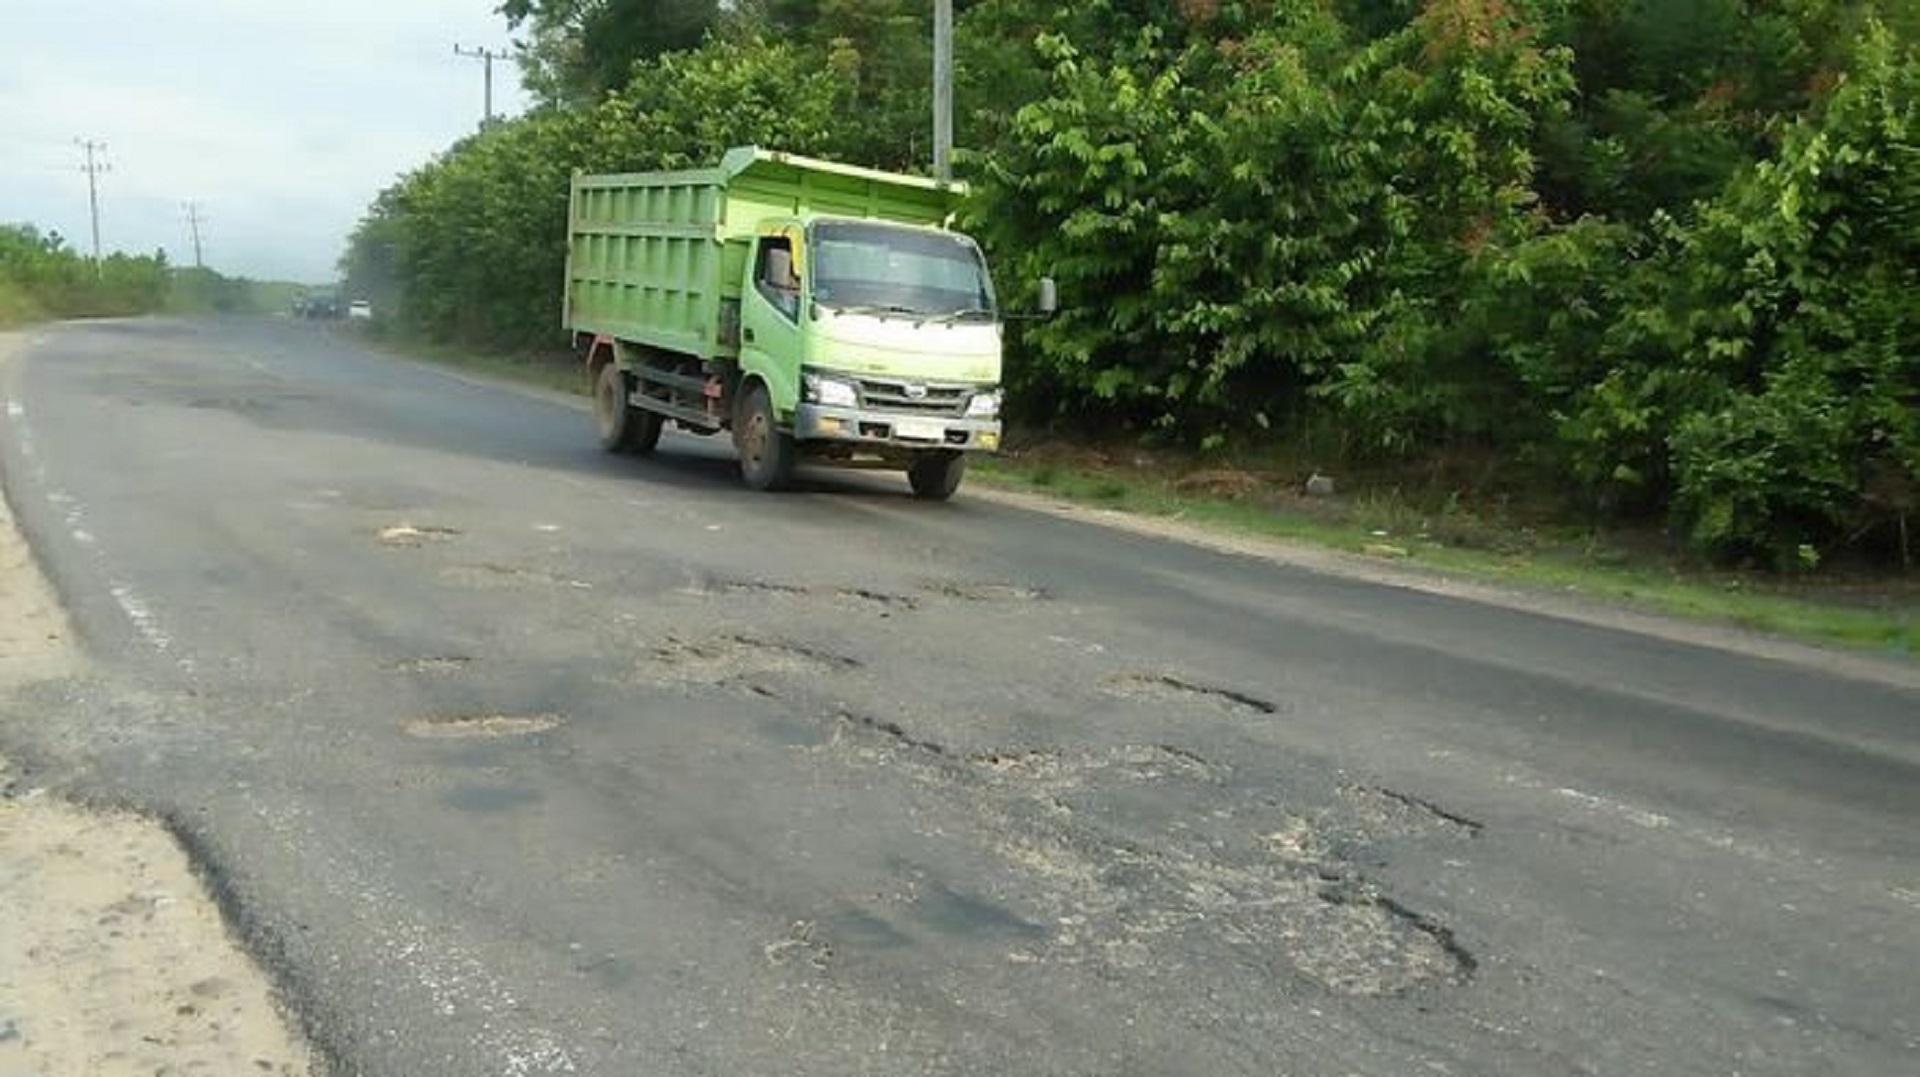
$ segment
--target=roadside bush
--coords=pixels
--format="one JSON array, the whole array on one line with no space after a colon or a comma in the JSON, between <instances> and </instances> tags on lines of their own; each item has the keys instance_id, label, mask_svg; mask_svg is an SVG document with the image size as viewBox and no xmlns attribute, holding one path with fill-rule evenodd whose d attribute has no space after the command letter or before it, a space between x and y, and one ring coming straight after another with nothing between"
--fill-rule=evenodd
<instances>
[{"instance_id":1,"label":"roadside bush","mask_svg":"<svg viewBox=\"0 0 1920 1077\"><path fill-rule=\"evenodd\" d=\"M1822 548L1900 534L1920 503L1920 236L1920 60L1876 23L1865 35L1837 88L1817 112L1787 129L1779 154L1744 173L1687 228L1669 227L1666 251L1643 267L1636 299L1607 343L1613 368L1586 396L1582 413L1569 430L1588 459L1588 477L1631 486L1671 484L1676 521L1700 548L1722 556L1791 559L1804 544Z\"/></svg>"}]
</instances>

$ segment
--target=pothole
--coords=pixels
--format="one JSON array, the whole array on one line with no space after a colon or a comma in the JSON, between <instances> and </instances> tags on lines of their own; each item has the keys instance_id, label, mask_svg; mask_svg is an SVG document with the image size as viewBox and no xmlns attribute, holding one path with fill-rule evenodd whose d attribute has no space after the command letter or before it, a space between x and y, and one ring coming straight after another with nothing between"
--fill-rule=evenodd
<instances>
[{"instance_id":1,"label":"pothole","mask_svg":"<svg viewBox=\"0 0 1920 1077\"><path fill-rule=\"evenodd\" d=\"M637 676L644 681L666 680L686 683L719 684L743 678L776 673L836 673L857 669L862 664L855 659L810 645L731 634L691 641L669 636L642 664Z\"/></svg>"},{"instance_id":2,"label":"pothole","mask_svg":"<svg viewBox=\"0 0 1920 1077\"><path fill-rule=\"evenodd\" d=\"M1064 752L1056 748L1018 748L977 753L967 757L970 763L994 778L1048 785L1074 784L1091 774L1109 774L1138 781L1156 781L1169 778L1209 781L1217 779L1216 767L1194 752L1168 745L1126 745L1087 752Z\"/></svg>"},{"instance_id":3,"label":"pothole","mask_svg":"<svg viewBox=\"0 0 1920 1077\"><path fill-rule=\"evenodd\" d=\"M1049 597L1045 590L1037 587L1003 582L931 581L923 585L923 590L940 597L962 601L986 603L1003 602L1027 602L1044 600Z\"/></svg>"},{"instance_id":4,"label":"pothole","mask_svg":"<svg viewBox=\"0 0 1920 1077\"><path fill-rule=\"evenodd\" d=\"M836 738L848 731L855 731L878 735L897 745L937 756L945 756L947 752L945 746L933 741L916 738L895 721L843 712L836 716Z\"/></svg>"},{"instance_id":5,"label":"pothole","mask_svg":"<svg viewBox=\"0 0 1920 1077\"><path fill-rule=\"evenodd\" d=\"M813 921L797 921L790 925L784 936L763 946L763 953L769 965L782 966L793 964L804 964L816 970L825 970L832 962L835 954L830 943L820 935Z\"/></svg>"},{"instance_id":6,"label":"pothole","mask_svg":"<svg viewBox=\"0 0 1920 1077\"><path fill-rule=\"evenodd\" d=\"M1425 798L1381 786L1345 785L1340 788L1340 795L1357 813L1363 826L1377 837L1392 834L1452 833L1464 837L1476 837L1484 830L1484 823L1449 810Z\"/></svg>"},{"instance_id":7,"label":"pothole","mask_svg":"<svg viewBox=\"0 0 1920 1077\"><path fill-rule=\"evenodd\" d=\"M685 593L705 597L714 597L732 595L759 595L802 596L809 593L809 589L802 586L769 581L714 578L702 578L685 588Z\"/></svg>"},{"instance_id":8,"label":"pothole","mask_svg":"<svg viewBox=\"0 0 1920 1077\"><path fill-rule=\"evenodd\" d=\"M842 713L830 746L853 765L883 766L948 790L965 809L953 824L1026 880L1010 896L1048 929L1042 938L1015 940L1007 959L1017 963L1103 966L1121 972L1175 964L1202 971L1210 1006L1262 1010L1276 983L1296 978L1333 995L1368 997L1400 995L1464 982L1475 972L1475 959L1446 928L1377 889L1353 858L1376 827L1355 826L1353 806L1339 790L1333 805L1317 802L1305 811L1282 807L1271 784L1233 785L1231 769L1175 744L1134 744L1084 749L1026 746L963 754L924 741L896 724ZM1433 817L1425 808L1378 793L1381 808Z\"/></svg>"},{"instance_id":9,"label":"pothole","mask_svg":"<svg viewBox=\"0 0 1920 1077\"><path fill-rule=\"evenodd\" d=\"M1069 769L1056 749L1019 749L978 753L969 757L969 761L979 768L1001 777L1033 781L1057 778Z\"/></svg>"},{"instance_id":10,"label":"pothole","mask_svg":"<svg viewBox=\"0 0 1920 1077\"><path fill-rule=\"evenodd\" d=\"M446 541L460 534L458 530L450 527L435 525L419 525L404 523L381 528L375 533L378 541L390 547L417 547L433 542Z\"/></svg>"},{"instance_id":11,"label":"pothole","mask_svg":"<svg viewBox=\"0 0 1920 1077\"><path fill-rule=\"evenodd\" d=\"M1463 982L1477 969L1477 959L1456 941L1452 931L1383 894L1367 882L1355 880L1330 885L1318 893L1325 915L1309 918L1319 921L1313 944L1298 947L1289 955L1295 966L1333 992L1368 997L1403 994L1419 987Z\"/></svg>"},{"instance_id":12,"label":"pothole","mask_svg":"<svg viewBox=\"0 0 1920 1077\"><path fill-rule=\"evenodd\" d=\"M920 601L912 597L859 586L813 587L772 581L705 578L685 588L682 593L707 598L734 596L768 596L780 598L826 598L844 605L879 611L882 615L897 611L909 611L919 608Z\"/></svg>"},{"instance_id":13,"label":"pothole","mask_svg":"<svg viewBox=\"0 0 1920 1077\"><path fill-rule=\"evenodd\" d=\"M397 672L408 673L433 674L451 673L466 669L474 660L468 656L448 655L446 656L428 656L404 660L394 663L390 668Z\"/></svg>"},{"instance_id":14,"label":"pothole","mask_svg":"<svg viewBox=\"0 0 1920 1077\"><path fill-rule=\"evenodd\" d=\"M538 569L492 563L450 565L441 569L439 574L443 579L478 589L518 586L523 585L557 587L583 591L592 589L592 583L555 575Z\"/></svg>"},{"instance_id":15,"label":"pothole","mask_svg":"<svg viewBox=\"0 0 1920 1077\"><path fill-rule=\"evenodd\" d=\"M1232 711L1270 715L1278 713L1278 706L1273 702L1238 690L1194 682L1176 676L1160 674L1131 674L1110 679L1104 686L1109 693L1128 698L1205 702Z\"/></svg>"},{"instance_id":16,"label":"pothole","mask_svg":"<svg viewBox=\"0 0 1920 1077\"><path fill-rule=\"evenodd\" d=\"M884 612L916 610L919 606L919 602L911 597L863 588L843 587L834 592L836 599L844 603L878 609Z\"/></svg>"},{"instance_id":17,"label":"pothole","mask_svg":"<svg viewBox=\"0 0 1920 1077\"><path fill-rule=\"evenodd\" d=\"M535 714L531 715L463 715L430 717L409 722L403 727L408 734L425 739L476 739L522 737L550 731L562 725L564 720L556 714Z\"/></svg>"}]
</instances>

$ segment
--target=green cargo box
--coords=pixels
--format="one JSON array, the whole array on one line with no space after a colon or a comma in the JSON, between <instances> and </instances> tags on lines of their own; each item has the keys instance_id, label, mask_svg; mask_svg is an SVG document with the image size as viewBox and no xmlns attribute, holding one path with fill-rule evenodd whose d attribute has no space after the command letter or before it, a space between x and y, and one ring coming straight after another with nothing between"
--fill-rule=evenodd
<instances>
[{"instance_id":1,"label":"green cargo box","mask_svg":"<svg viewBox=\"0 0 1920 1077\"><path fill-rule=\"evenodd\" d=\"M750 241L759 222L771 218L823 215L933 225L946 223L965 188L745 146L729 151L715 170L599 175L575 173L571 185L564 326L573 333L599 335L706 359L737 357L738 343L728 321L736 318Z\"/></svg>"}]
</instances>

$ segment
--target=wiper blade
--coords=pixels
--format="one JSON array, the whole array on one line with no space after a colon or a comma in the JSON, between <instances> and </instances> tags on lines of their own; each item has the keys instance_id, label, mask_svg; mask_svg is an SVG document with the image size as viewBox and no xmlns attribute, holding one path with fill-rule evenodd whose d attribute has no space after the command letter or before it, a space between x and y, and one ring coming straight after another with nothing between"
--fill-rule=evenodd
<instances>
[{"instance_id":1,"label":"wiper blade","mask_svg":"<svg viewBox=\"0 0 1920 1077\"><path fill-rule=\"evenodd\" d=\"M985 308L969 308L932 316L925 320L930 323L946 324L969 318L985 317L990 320L996 319L996 315L993 310Z\"/></svg>"},{"instance_id":2,"label":"wiper blade","mask_svg":"<svg viewBox=\"0 0 1920 1077\"><path fill-rule=\"evenodd\" d=\"M837 314L897 315L917 316L921 313L913 308L897 304L870 304L836 307L828 304L829 308Z\"/></svg>"}]
</instances>

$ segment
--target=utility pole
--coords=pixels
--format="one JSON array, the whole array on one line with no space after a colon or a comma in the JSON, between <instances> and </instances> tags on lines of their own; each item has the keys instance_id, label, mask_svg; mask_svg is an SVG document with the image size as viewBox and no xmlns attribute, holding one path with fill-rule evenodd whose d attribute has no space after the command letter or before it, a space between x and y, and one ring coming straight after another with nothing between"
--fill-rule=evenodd
<instances>
[{"instance_id":1,"label":"utility pole","mask_svg":"<svg viewBox=\"0 0 1920 1077\"><path fill-rule=\"evenodd\" d=\"M205 221L200 203L189 201L184 204L191 235L194 254L194 262L196 269L204 269L201 227Z\"/></svg>"},{"instance_id":2,"label":"utility pole","mask_svg":"<svg viewBox=\"0 0 1920 1077\"><path fill-rule=\"evenodd\" d=\"M470 49L455 43L453 52L458 56L482 60L484 68L485 116L483 126L491 124L494 118L493 105L493 60L507 58L509 54L505 50L495 51L483 47Z\"/></svg>"},{"instance_id":3,"label":"utility pole","mask_svg":"<svg viewBox=\"0 0 1920 1077\"><path fill-rule=\"evenodd\" d=\"M88 177L92 248L92 253L97 277L103 273L99 220L98 175L111 170L110 166L98 157L103 157L106 146L103 142L75 138L75 143L85 151L86 162L82 169Z\"/></svg>"},{"instance_id":4,"label":"utility pole","mask_svg":"<svg viewBox=\"0 0 1920 1077\"><path fill-rule=\"evenodd\" d=\"M935 178L942 183L952 182L951 157L953 142L953 0L934 0L934 72L933 162Z\"/></svg>"}]
</instances>

